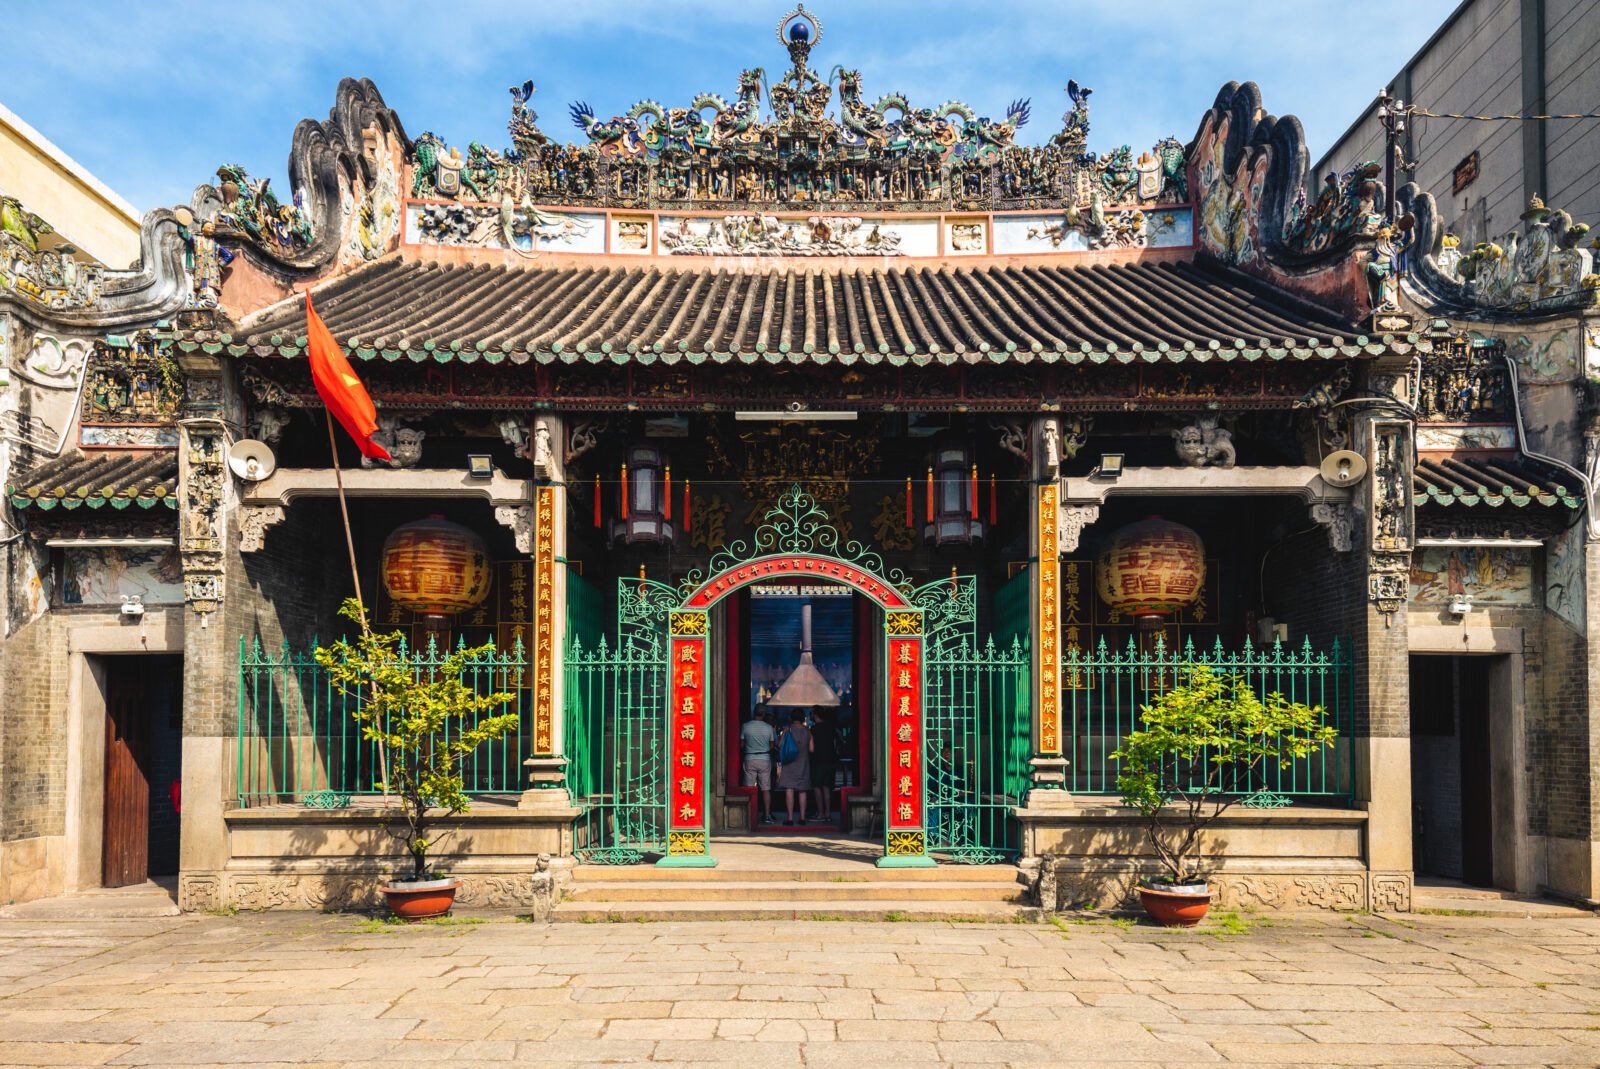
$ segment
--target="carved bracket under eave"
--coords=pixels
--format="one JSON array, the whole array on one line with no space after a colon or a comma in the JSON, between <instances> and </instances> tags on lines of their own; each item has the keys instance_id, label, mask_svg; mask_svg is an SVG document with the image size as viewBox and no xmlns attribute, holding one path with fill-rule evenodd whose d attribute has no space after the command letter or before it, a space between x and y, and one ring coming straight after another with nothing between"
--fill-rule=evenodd
<instances>
[{"instance_id":1,"label":"carved bracket under eave","mask_svg":"<svg viewBox=\"0 0 1600 1069\"><path fill-rule=\"evenodd\" d=\"M239 548L241 553L253 553L262 549L266 533L269 528L283 521L286 517L286 509L275 506L244 507L240 513L240 543Z\"/></svg>"},{"instance_id":2,"label":"carved bracket under eave","mask_svg":"<svg viewBox=\"0 0 1600 1069\"><path fill-rule=\"evenodd\" d=\"M1331 550L1338 553L1348 553L1354 549L1356 532L1362 514L1353 504L1322 501L1312 502L1309 509L1311 519L1324 528Z\"/></svg>"}]
</instances>

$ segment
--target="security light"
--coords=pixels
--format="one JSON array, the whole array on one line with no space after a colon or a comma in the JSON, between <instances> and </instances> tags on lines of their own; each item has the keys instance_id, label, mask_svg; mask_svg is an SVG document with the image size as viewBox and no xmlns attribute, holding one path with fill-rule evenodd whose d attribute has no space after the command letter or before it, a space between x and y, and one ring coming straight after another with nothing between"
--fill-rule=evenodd
<instances>
[{"instance_id":1,"label":"security light","mask_svg":"<svg viewBox=\"0 0 1600 1069\"><path fill-rule=\"evenodd\" d=\"M1120 477L1124 469L1124 454L1116 453L1107 453L1102 455L1100 463L1090 474L1091 478L1114 480Z\"/></svg>"},{"instance_id":2,"label":"security light","mask_svg":"<svg viewBox=\"0 0 1600 1069\"><path fill-rule=\"evenodd\" d=\"M475 454L468 457L468 470L471 477L475 479L491 479L494 473L492 456L483 454Z\"/></svg>"}]
</instances>

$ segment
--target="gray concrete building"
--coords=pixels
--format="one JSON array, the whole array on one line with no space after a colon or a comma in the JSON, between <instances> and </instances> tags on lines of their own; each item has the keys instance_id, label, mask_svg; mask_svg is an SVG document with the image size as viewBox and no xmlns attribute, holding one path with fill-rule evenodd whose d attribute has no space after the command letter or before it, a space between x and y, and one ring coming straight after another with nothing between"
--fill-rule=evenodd
<instances>
[{"instance_id":1,"label":"gray concrete building","mask_svg":"<svg viewBox=\"0 0 1600 1069\"><path fill-rule=\"evenodd\" d=\"M1440 114L1511 115L1590 113L1600 107L1600 0L1464 0L1388 84L1391 94L1408 103ZM1408 178L1436 199L1444 225L1468 248L1518 228L1520 215L1533 195L1585 222L1600 217L1600 120L1480 121L1414 116L1402 142L1406 158L1416 166ZM1374 100L1314 165L1308 179L1312 199L1326 176L1382 157L1383 135Z\"/></svg>"}]
</instances>

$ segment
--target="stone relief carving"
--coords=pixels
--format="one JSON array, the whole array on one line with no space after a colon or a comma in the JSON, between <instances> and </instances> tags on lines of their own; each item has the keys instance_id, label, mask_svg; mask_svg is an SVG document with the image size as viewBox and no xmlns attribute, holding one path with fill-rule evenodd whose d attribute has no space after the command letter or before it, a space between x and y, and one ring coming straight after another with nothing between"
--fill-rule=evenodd
<instances>
[{"instance_id":1,"label":"stone relief carving","mask_svg":"<svg viewBox=\"0 0 1600 1069\"><path fill-rule=\"evenodd\" d=\"M240 514L240 551L245 554L259 551L263 546L267 530L286 519L286 509L276 506L262 506L244 508Z\"/></svg>"},{"instance_id":2,"label":"stone relief carving","mask_svg":"<svg viewBox=\"0 0 1600 1069\"><path fill-rule=\"evenodd\" d=\"M553 479L557 473L551 444L552 434L550 420L541 417L534 423L532 461L536 476L542 479Z\"/></svg>"},{"instance_id":3,"label":"stone relief carving","mask_svg":"<svg viewBox=\"0 0 1600 1069\"><path fill-rule=\"evenodd\" d=\"M185 599L196 612L209 613L219 608L223 593L223 534L225 526L224 505L229 484L224 463L225 437L221 423L211 419L190 419L181 422L182 442L180 449L180 491L182 506L179 546L183 560Z\"/></svg>"},{"instance_id":4,"label":"stone relief carving","mask_svg":"<svg viewBox=\"0 0 1600 1069\"><path fill-rule=\"evenodd\" d=\"M514 454L520 458L528 459L529 430L525 421L517 417L505 417L497 421L497 429L504 441L513 448Z\"/></svg>"},{"instance_id":5,"label":"stone relief carving","mask_svg":"<svg viewBox=\"0 0 1600 1069\"><path fill-rule=\"evenodd\" d=\"M496 507L496 521L513 531L517 550L522 553L531 554L534 548L535 518L535 509L530 503L521 505L502 505Z\"/></svg>"},{"instance_id":6,"label":"stone relief carving","mask_svg":"<svg viewBox=\"0 0 1600 1069\"><path fill-rule=\"evenodd\" d=\"M1077 551L1083 530L1098 520L1099 506L1063 506L1058 509L1058 548L1063 555Z\"/></svg>"},{"instance_id":7,"label":"stone relief carving","mask_svg":"<svg viewBox=\"0 0 1600 1069\"><path fill-rule=\"evenodd\" d=\"M1294 884L1298 891L1301 904L1337 911L1352 911L1364 908L1366 896L1365 881L1361 876L1345 876L1295 877Z\"/></svg>"},{"instance_id":8,"label":"stone relief carving","mask_svg":"<svg viewBox=\"0 0 1600 1069\"><path fill-rule=\"evenodd\" d=\"M1412 880L1407 874L1373 874L1370 879L1371 909L1375 912L1407 912L1411 911Z\"/></svg>"},{"instance_id":9,"label":"stone relief carving","mask_svg":"<svg viewBox=\"0 0 1600 1069\"><path fill-rule=\"evenodd\" d=\"M413 468L420 461L426 431L403 423L396 416L380 415L377 421L379 426L372 436L373 441L383 446L391 457L390 466L397 468ZM363 468L372 468L378 463L375 459L363 456L360 461Z\"/></svg>"},{"instance_id":10,"label":"stone relief carving","mask_svg":"<svg viewBox=\"0 0 1600 1069\"><path fill-rule=\"evenodd\" d=\"M1315 502L1310 507L1311 519L1324 527L1330 547L1334 552L1347 553L1354 549L1360 514L1356 508L1348 504L1323 502Z\"/></svg>"},{"instance_id":11,"label":"stone relief carving","mask_svg":"<svg viewBox=\"0 0 1600 1069\"><path fill-rule=\"evenodd\" d=\"M1174 431L1175 446L1178 457L1186 466L1198 468L1204 467L1233 468L1236 462L1236 451L1232 441L1231 432L1219 425L1218 417L1211 415L1201 415L1192 423Z\"/></svg>"},{"instance_id":12,"label":"stone relief carving","mask_svg":"<svg viewBox=\"0 0 1600 1069\"><path fill-rule=\"evenodd\" d=\"M1374 552L1369 559L1369 598L1384 616L1386 625L1392 625L1393 617L1405 603L1409 593L1410 551L1402 552Z\"/></svg>"},{"instance_id":13,"label":"stone relief carving","mask_svg":"<svg viewBox=\"0 0 1600 1069\"><path fill-rule=\"evenodd\" d=\"M251 423L251 436L270 445L276 445L290 420L290 413L284 409L269 406L262 408L255 413Z\"/></svg>"},{"instance_id":14,"label":"stone relief carving","mask_svg":"<svg viewBox=\"0 0 1600 1069\"><path fill-rule=\"evenodd\" d=\"M268 910L278 908L298 908L304 900L296 877L265 875L242 875L229 878L227 899L229 904L243 910Z\"/></svg>"},{"instance_id":15,"label":"stone relief carving","mask_svg":"<svg viewBox=\"0 0 1600 1069\"><path fill-rule=\"evenodd\" d=\"M207 912L219 910L222 906L221 883L219 876L206 874L183 875L180 880L179 893L179 909L184 912Z\"/></svg>"}]
</instances>

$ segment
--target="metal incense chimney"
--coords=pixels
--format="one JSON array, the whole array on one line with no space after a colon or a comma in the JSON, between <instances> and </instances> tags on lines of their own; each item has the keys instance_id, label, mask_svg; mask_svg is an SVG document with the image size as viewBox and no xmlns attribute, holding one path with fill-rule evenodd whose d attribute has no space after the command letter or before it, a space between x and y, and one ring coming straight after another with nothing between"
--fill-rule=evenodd
<instances>
[{"instance_id":1,"label":"metal incense chimney","mask_svg":"<svg viewBox=\"0 0 1600 1069\"><path fill-rule=\"evenodd\" d=\"M800 662L767 703L768 706L787 707L837 707L840 703L838 696L814 665L812 647L812 606L808 600L801 608L802 640Z\"/></svg>"}]
</instances>

